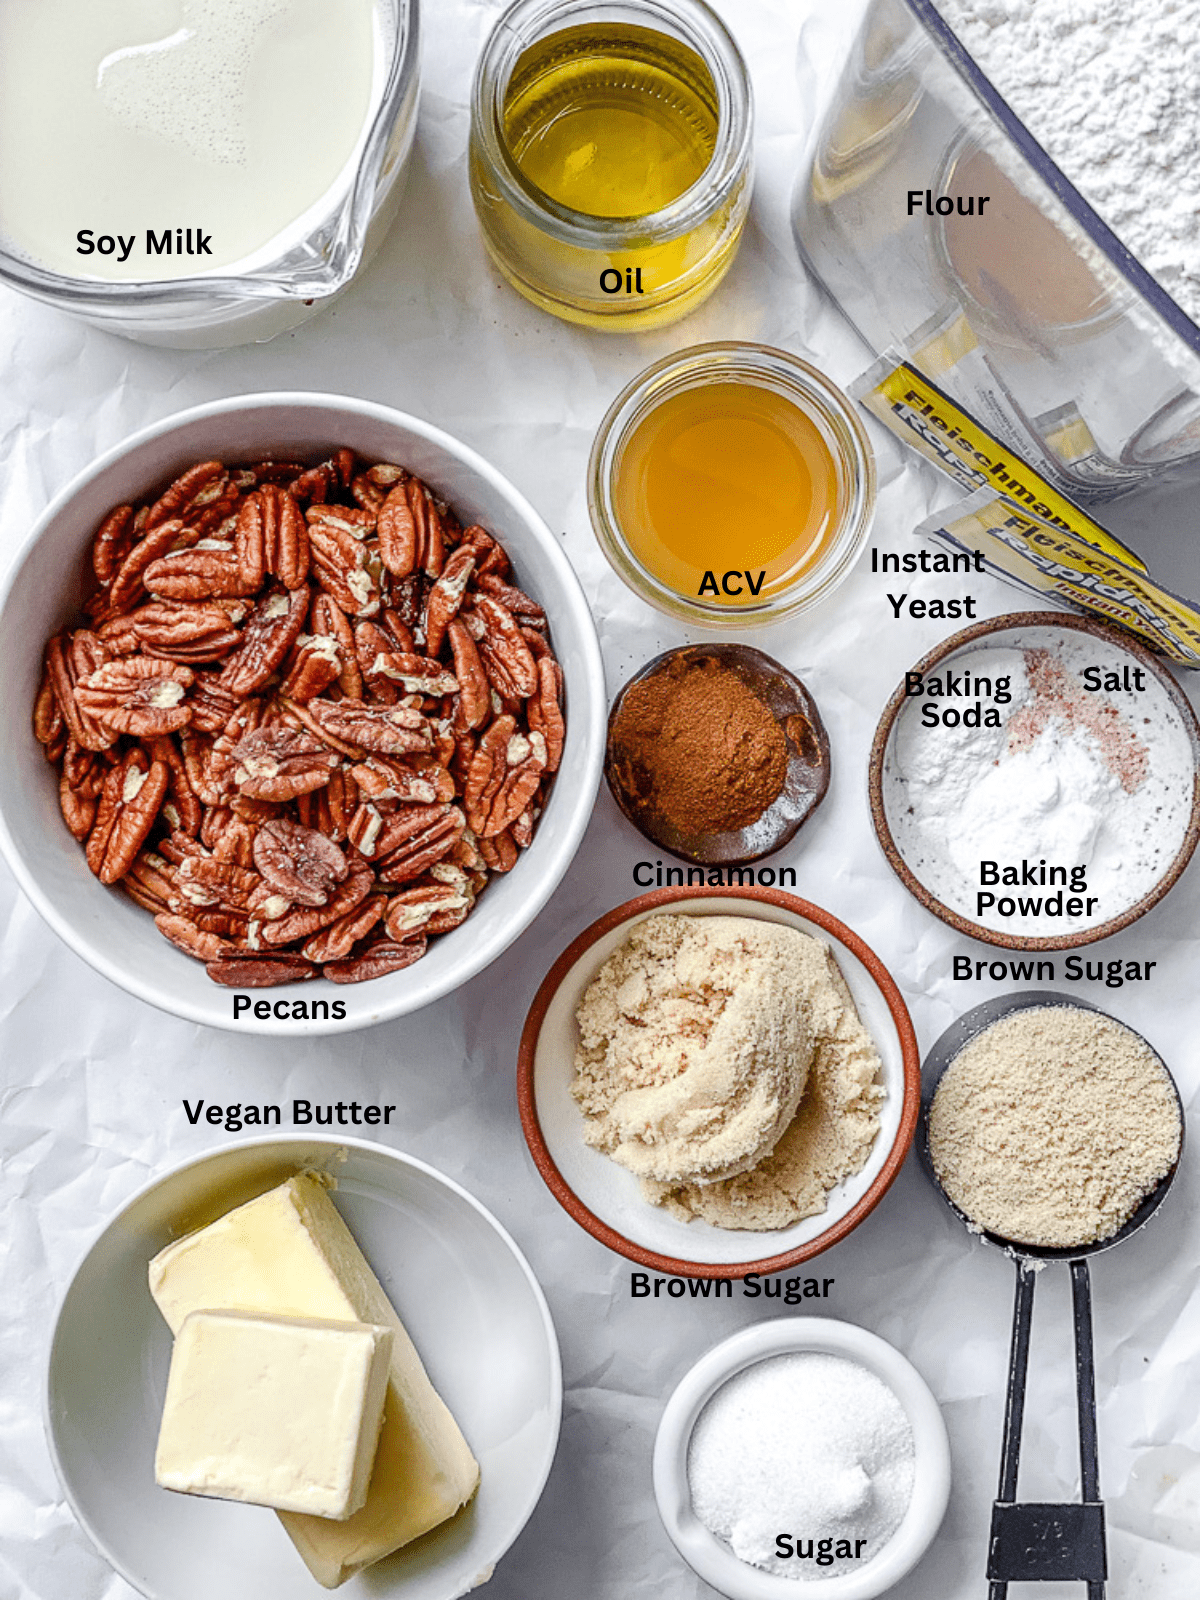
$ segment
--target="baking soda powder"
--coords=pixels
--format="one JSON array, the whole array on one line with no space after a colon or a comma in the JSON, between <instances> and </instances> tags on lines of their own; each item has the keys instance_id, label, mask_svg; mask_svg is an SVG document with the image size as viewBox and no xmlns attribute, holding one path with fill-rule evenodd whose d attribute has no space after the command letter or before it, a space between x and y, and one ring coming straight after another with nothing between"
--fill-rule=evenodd
<instances>
[{"instance_id":1,"label":"baking soda powder","mask_svg":"<svg viewBox=\"0 0 1200 1600\"><path fill-rule=\"evenodd\" d=\"M1192 806L1194 758L1187 729L1158 679L1143 667L1134 678L1125 654L1086 634L1064 640L1048 631L1027 648L987 647L955 655L918 685L907 679L910 697L900 712L884 777L886 809L897 848L914 875L942 904L989 929L1036 937L1089 929L1122 914L1158 884L1184 843ZM1141 688L1106 689L1117 678Z\"/></svg>"}]
</instances>

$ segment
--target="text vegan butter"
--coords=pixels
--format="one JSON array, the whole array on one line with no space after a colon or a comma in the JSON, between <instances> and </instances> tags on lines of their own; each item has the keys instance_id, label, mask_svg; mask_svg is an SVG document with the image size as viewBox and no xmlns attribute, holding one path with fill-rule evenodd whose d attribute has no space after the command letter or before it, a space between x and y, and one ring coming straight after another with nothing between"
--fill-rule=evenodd
<instances>
[{"instance_id":1,"label":"text vegan butter","mask_svg":"<svg viewBox=\"0 0 1200 1600\"><path fill-rule=\"evenodd\" d=\"M344 1520L365 1503L381 1425L393 1339L391 1328L361 1323L227 1311L195 1311L186 1317L175 1341L155 1462L156 1482L169 1489Z\"/></svg>"},{"instance_id":2,"label":"text vegan butter","mask_svg":"<svg viewBox=\"0 0 1200 1600\"><path fill-rule=\"evenodd\" d=\"M191 1311L202 1309L229 1309L380 1324L393 1330L393 1347L383 1422L367 1503L344 1522L285 1511L279 1517L316 1580L329 1589L445 1521L473 1496L480 1468L449 1411L436 1392L407 1333L319 1179L304 1173L165 1248L149 1263L150 1292L176 1334Z\"/></svg>"}]
</instances>

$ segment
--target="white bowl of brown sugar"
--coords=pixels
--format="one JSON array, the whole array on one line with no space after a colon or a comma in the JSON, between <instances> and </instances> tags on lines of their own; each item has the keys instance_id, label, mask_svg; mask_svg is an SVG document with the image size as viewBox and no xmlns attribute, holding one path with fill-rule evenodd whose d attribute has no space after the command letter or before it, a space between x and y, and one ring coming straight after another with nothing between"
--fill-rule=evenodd
<instances>
[{"instance_id":1,"label":"white bowl of brown sugar","mask_svg":"<svg viewBox=\"0 0 1200 1600\"><path fill-rule=\"evenodd\" d=\"M868 1216L893 1183L913 1138L919 1103L919 1055L908 1010L886 967L859 937L829 912L795 896L767 888L659 889L625 903L597 920L566 948L541 985L527 1018L519 1055L518 1100L523 1129L537 1169L561 1206L591 1235L650 1272L717 1279L778 1272L805 1262L841 1240Z\"/></svg>"}]
</instances>

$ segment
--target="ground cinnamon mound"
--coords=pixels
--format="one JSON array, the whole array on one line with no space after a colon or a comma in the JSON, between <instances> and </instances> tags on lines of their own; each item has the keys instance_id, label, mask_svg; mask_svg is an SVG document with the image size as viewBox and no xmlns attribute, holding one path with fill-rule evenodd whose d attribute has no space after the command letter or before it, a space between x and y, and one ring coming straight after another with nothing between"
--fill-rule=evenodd
<instances>
[{"instance_id":1,"label":"ground cinnamon mound","mask_svg":"<svg viewBox=\"0 0 1200 1600\"><path fill-rule=\"evenodd\" d=\"M689 660L676 658L665 669L627 689L612 729L614 760L623 789L636 806L684 835L724 833L748 827L762 816L782 791L787 775L788 754L785 736L768 707L734 672L713 657Z\"/></svg>"}]
</instances>

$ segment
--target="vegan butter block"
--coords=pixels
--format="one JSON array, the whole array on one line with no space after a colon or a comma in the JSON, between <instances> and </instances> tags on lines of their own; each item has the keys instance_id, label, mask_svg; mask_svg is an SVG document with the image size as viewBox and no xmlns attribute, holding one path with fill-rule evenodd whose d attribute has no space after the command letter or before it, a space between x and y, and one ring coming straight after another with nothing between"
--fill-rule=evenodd
<instances>
[{"instance_id":1,"label":"vegan butter block","mask_svg":"<svg viewBox=\"0 0 1200 1600\"><path fill-rule=\"evenodd\" d=\"M316 1580L329 1589L445 1521L470 1499L478 1485L479 1467L450 1412L436 1392L406 1331L319 1179L306 1172L166 1247L149 1264L150 1291L173 1332L178 1332L189 1312L200 1309L227 1309L378 1324L393 1330L393 1346L383 1421L366 1505L342 1523L284 1510L279 1517Z\"/></svg>"},{"instance_id":2,"label":"vegan butter block","mask_svg":"<svg viewBox=\"0 0 1200 1600\"><path fill-rule=\"evenodd\" d=\"M155 1463L156 1482L169 1489L344 1520L365 1503L383 1414L393 1339L391 1328L377 1325L228 1311L194 1311L186 1317L175 1340Z\"/></svg>"}]
</instances>

